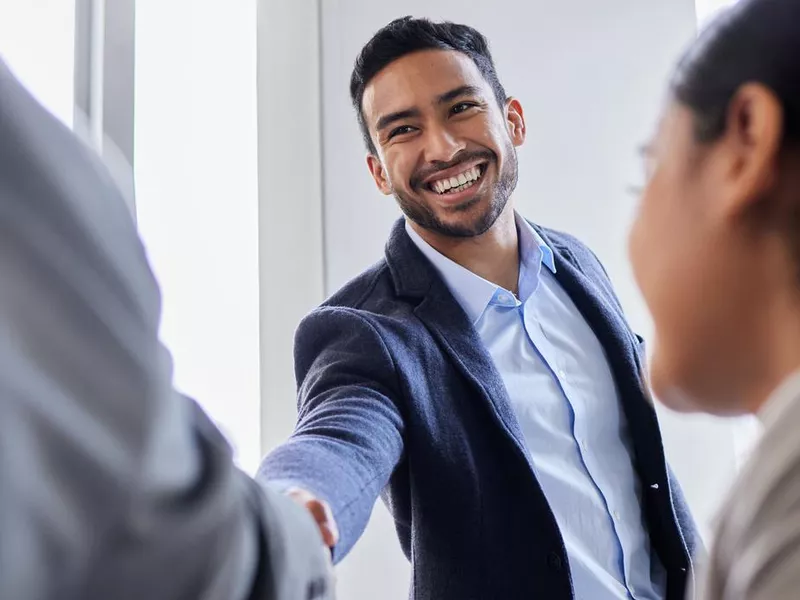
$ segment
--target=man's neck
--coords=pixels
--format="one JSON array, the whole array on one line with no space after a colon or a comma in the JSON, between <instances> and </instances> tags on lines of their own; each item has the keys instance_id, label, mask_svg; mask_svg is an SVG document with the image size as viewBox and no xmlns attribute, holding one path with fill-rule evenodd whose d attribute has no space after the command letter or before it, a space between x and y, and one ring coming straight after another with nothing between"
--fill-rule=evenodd
<instances>
[{"instance_id":1,"label":"man's neck","mask_svg":"<svg viewBox=\"0 0 800 600\"><path fill-rule=\"evenodd\" d=\"M438 234L422 228L413 223L410 224L424 240L441 254L480 277L516 294L518 293L519 264L519 244L514 212L509 203L505 210L490 229L482 235L470 238L457 238Z\"/></svg>"}]
</instances>

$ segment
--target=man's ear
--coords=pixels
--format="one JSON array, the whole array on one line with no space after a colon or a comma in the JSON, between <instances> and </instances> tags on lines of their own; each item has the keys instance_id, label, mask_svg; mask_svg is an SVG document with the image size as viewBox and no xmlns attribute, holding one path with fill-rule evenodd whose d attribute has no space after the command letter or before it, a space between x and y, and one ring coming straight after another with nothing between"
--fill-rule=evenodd
<instances>
[{"instance_id":1,"label":"man's ear","mask_svg":"<svg viewBox=\"0 0 800 600\"><path fill-rule=\"evenodd\" d=\"M388 195L392 194L392 188L385 170L379 158L370 153L366 157L367 164L370 172L378 188L384 195Z\"/></svg>"},{"instance_id":2,"label":"man's ear","mask_svg":"<svg viewBox=\"0 0 800 600\"><path fill-rule=\"evenodd\" d=\"M514 146L518 147L522 145L526 138L526 127L523 109L521 104L517 99L512 97L506 101L505 109L507 126L510 136Z\"/></svg>"}]
</instances>

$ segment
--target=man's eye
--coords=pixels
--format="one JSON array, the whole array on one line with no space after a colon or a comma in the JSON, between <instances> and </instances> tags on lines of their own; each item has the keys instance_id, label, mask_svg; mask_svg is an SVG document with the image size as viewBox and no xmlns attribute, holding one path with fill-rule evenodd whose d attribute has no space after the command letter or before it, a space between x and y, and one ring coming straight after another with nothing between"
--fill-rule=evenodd
<instances>
[{"instance_id":1,"label":"man's eye","mask_svg":"<svg viewBox=\"0 0 800 600\"><path fill-rule=\"evenodd\" d=\"M473 103L466 102L462 102L452 107L451 112L454 114L459 114L465 112L471 108L477 106Z\"/></svg>"},{"instance_id":2,"label":"man's eye","mask_svg":"<svg viewBox=\"0 0 800 600\"><path fill-rule=\"evenodd\" d=\"M391 139L398 135L403 135L412 132L414 128L406 125L407 126L401 126L396 128L391 131L388 137Z\"/></svg>"}]
</instances>

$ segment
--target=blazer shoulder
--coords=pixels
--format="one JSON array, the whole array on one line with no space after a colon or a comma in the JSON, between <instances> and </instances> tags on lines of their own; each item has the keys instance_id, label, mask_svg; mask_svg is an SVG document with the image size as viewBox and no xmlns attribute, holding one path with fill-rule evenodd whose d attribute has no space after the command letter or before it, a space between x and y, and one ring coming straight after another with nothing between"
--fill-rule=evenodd
<instances>
[{"instance_id":1,"label":"blazer shoulder","mask_svg":"<svg viewBox=\"0 0 800 600\"><path fill-rule=\"evenodd\" d=\"M556 250L565 251L580 264L577 265L583 270L590 269L594 271L599 270L604 278L608 280L608 274L604 266L592 249L576 236L559 230L537 226L540 232L545 238L549 242L556 246Z\"/></svg>"},{"instance_id":2,"label":"blazer shoulder","mask_svg":"<svg viewBox=\"0 0 800 600\"><path fill-rule=\"evenodd\" d=\"M555 246L554 251L566 254L571 263L605 292L607 298L620 312L624 312L610 276L605 267L591 248L574 235L558 230L543 227L539 227L534 225L548 242Z\"/></svg>"},{"instance_id":3,"label":"blazer shoulder","mask_svg":"<svg viewBox=\"0 0 800 600\"><path fill-rule=\"evenodd\" d=\"M563 247L584 249L588 249L585 243L575 236L564 231L538 225L533 225L550 240Z\"/></svg>"},{"instance_id":4,"label":"blazer shoulder","mask_svg":"<svg viewBox=\"0 0 800 600\"><path fill-rule=\"evenodd\" d=\"M369 311L371 305L378 301L394 297L394 286L386 259L382 259L347 283L320 305L319 309L332 308L346 308Z\"/></svg>"},{"instance_id":5,"label":"blazer shoulder","mask_svg":"<svg viewBox=\"0 0 800 600\"><path fill-rule=\"evenodd\" d=\"M396 313L399 308L394 290L394 286L386 260L381 260L346 284L303 318L295 333L295 352L308 347L309 342L313 347L319 347L323 341L342 343L342 331L347 330L349 337L356 334L380 338L380 345L386 345L383 339L385 332L383 316Z\"/></svg>"}]
</instances>

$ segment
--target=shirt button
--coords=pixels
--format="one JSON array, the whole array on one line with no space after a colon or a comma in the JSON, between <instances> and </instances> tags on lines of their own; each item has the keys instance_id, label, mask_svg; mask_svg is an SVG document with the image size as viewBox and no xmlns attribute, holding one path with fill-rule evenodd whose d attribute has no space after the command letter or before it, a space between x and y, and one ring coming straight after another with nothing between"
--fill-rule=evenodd
<instances>
[{"instance_id":1,"label":"shirt button","mask_svg":"<svg viewBox=\"0 0 800 600\"><path fill-rule=\"evenodd\" d=\"M619 521L620 519L620 514L618 511L614 511L613 514L613 516L614 520Z\"/></svg>"},{"instance_id":2,"label":"shirt button","mask_svg":"<svg viewBox=\"0 0 800 600\"><path fill-rule=\"evenodd\" d=\"M586 442L585 441L581 441L580 444L580 448L585 451L587 451L588 450L588 446Z\"/></svg>"},{"instance_id":3,"label":"shirt button","mask_svg":"<svg viewBox=\"0 0 800 600\"><path fill-rule=\"evenodd\" d=\"M566 379L566 374L564 370L559 370L558 373L558 375L560 379Z\"/></svg>"},{"instance_id":4,"label":"shirt button","mask_svg":"<svg viewBox=\"0 0 800 600\"><path fill-rule=\"evenodd\" d=\"M562 561L559 555L555 552L550 552L547 557L548 564L552 569L556 570L560 570L562 567Z\"/></svg>"},{"instance_id":5,"label":"shirt button","mask_svg":"<svg viewBox=\"0 0 800 600\"><path fill-rule=\"evenodd\" d=\"M502 294L498 296L498 301L501 303L508 303L509 300L507 295Z\"/></svg>"}]
</instances>

